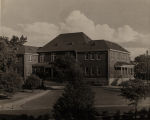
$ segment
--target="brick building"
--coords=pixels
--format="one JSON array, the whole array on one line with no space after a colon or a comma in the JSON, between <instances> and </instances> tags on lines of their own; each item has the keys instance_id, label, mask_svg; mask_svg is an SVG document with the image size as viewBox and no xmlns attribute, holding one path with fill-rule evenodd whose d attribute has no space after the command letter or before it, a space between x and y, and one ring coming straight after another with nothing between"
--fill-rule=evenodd
<instances>
[{"instance_id":1,"label":"brick building","mask_svg":"<svg viewBox=\"0 0 150 120\"><path fill-rule=\"evenodd\" d=\"M55 38L37 51L39 55L39 63L33 65L33 72L41 77L44 77L44 79L52 79L56 77L55 73L54 72L52 64L55 59L60 56L68 55L73 55L77 61L81 64L82 68L83 68L86 79L88 82L92 82L104 85L107 85L112 83L112 81L116 80L121 81L135 77L134 76L134 65L130 63L130 53L125 49L119 45L115 43L109 41L103 40L91 40L88 36L81 32L77 33L71 33L61 34L59 35Z\"/></svg>"},{"instance_id":2,"label":"brick building","mask_svg":"<svg viewBox=\"0 0 150 120\"><path fill-rule=\"evenodd\" d=\"M38 56L37 51L38 47L28 46L22 46L18 49L17 54L15 67L15 71L22 76L23 76L24 80L25 79L31 74L32 74L32 65L38 63Z\"/></svg>"}]
</instances>

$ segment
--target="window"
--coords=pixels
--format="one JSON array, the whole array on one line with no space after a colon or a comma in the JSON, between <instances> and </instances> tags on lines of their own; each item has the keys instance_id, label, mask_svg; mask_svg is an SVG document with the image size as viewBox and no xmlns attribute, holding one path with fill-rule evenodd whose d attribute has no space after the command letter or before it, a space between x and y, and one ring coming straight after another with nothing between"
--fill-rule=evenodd
<instances>
[{"instance_id":1,"label":"window","mask_svg":"<svg viewBox=\"0 0 150 120\"><path fill-rule=\"evenodd\" d=\"M128 74L131 75L131 68L128 68Z\"/></svg>"},{"instance_id":2,"label":"window","mask_svg":"<svg viewBox=\"0 0 150 120\"><path fill-rule=\"evenodd\" d=\"M94 60L95 57L93 53L90 54L90 59L93 60Z\"/></svg>"},{"instance_id":3,"label":"window","mask_svg":"<svg viewBox=\"0 0 150 120\"><path fill-rule=\"evenodd\" d=\"M56 56L55 53L52 53L51 56L51 61L54 62Z\"/></svg>"},{"instance_id":4,"label":"window","mask_svg":"<svg viewBox=\"0 0 150 120\"><path fill-rule=\"evenodd\" d=\"M85 75L88 75L89 71L89 68L87 67L85 67L85 73L84 71Z\"/></svg>"},{"instance_id":5,"label":"window","mask_svg":"<svg viewBox=\"0 0 150 120\"><path fill-rule=\"evenodd\" d=\"M85 55L85 60L88 60L89 58L89 54L87 52Z\"/></svg>"},{"instance_id":6,"label":"window","mask_svg":"<svg viewBox=\"0 0 150 120\"><path fill-rule=\"evenodd\" d=\"M17 55L16 59L16 63L20 62L20 59Z\"/></svg>"},{"instance_id":7,"label":"window","mask_svg":"<svg viewBox=\"0 0 150 120\"><path fill-rule=\"evenodd\" d=\"M44 61L44 55L40 55L40 63L43 63Z\"/></svg>"},{"instance_id":8,"label":"window","mask_svg":"<svg viewBox=\"0 0 150 120\"><path fill-rule=\"evenodd\" d=\"M90 70L91 74L92 75L96 74L94 72L94 68L91 68L91 72Z\"/></svg>"},{"instance_id":9,"label":"window","mask_svg":"<svg viewBox=\"0 0 150 120\"><path fill-rule=\"evenodd\" d=\"M29 55L29 57L28 61L32 62L32 55Z\"/></svg>"},{"instance_id":10,"label":"window","mask_svg":"<svg viewBox=\"0 0 150 120\"><path fill-rule=\"evenodd\" d=\"M97 67L97 75L101 75L101 67Z\"/></svg>"},{"instance_id":11,"label":"window","mask_svg":"<svg viewBox=\"0 0 150 120\"><path fill-rule=\"evenodd\" d=\"M128 75L128 71L126 67L125 70L125 74Z\"/></svg>"},{"instance_id":12,"label":"window","mask_svg":"<svg viewBox=\"0 0 150 120\"><path fill-rule=\"evenodd\" d=\"M97 56L97 60L100 60L101 58L101 56L98 52Z\"/></svg>"}]
</instances>

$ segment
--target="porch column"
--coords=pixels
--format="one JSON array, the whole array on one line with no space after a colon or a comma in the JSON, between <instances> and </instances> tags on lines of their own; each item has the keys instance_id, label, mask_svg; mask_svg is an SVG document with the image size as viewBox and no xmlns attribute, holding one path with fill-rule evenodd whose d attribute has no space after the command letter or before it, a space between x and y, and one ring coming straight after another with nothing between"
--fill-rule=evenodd
<instances>
[{"instance_id":1,"label":"porch column","mask_svg":"<svg viewBox=\"0 0 150 120\"><path fill-rule=\"evenodd\" d=\"M129 77L129 68L127 66L127 77Z\"/></svg>"}]
</instances>

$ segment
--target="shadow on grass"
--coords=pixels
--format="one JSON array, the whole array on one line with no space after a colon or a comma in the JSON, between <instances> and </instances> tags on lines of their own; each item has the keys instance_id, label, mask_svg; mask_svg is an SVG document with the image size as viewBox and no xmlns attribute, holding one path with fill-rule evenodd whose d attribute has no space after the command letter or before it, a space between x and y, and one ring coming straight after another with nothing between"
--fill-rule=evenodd
<instances>
[{"instance_id":1,"label":"shadow on grass","mask_svg":"<svg viewBox=\"0 0 150 120\"><path fill-rule=\"evenodd\" d=\"M122 113L119 111L113 112L107 111L103 111L97 114L96 117L97 119L95 120L150 120L150 108L149 110L145 109L143 109L139 111L138 110L137 115L135 119L135 113L132 111L130 111ZM34 117L36 116L26 115L27 114L18 115L2 115L1 113L0 118L0 120L55 120L51 117L53 116L49 114L46 114L38 116ZM90 119L85 119L88 120Z\"/></svg>"}]
</instances>

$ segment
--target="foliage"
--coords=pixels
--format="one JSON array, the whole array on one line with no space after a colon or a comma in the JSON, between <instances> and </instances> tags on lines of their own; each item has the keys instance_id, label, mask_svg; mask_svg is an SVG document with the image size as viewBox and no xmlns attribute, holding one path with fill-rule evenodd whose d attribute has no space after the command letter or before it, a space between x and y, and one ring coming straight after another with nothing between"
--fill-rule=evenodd
<instances>
[{"instance_id":1,"label":"foliage","mask_svg":"<svg viewBox=\"0 0 150 120\"><path fill-rule=\"evenodd\" d=\"M32 75L29 76L26 80L24 86L24 88L30 89L34 89L39 88L42 86L42 80L37 76L32 74Z\"/></svg>"},{"instance_id":2,"label":"foliage","mask_svg":"<svg viewBox=\"0 0 150 120\"><path fill-rule=\"evenodd\" d=\"M17 90L20 90L21 89L24 82L21 76L20 77L17 73L13 72L15 73L9 72L11 73L6 73L2 74L0 81L1 89L3 89L5 91L9 92L13 92Z\"/></svg>"},{"instance_id":3,"label":"foliage","mask_svg":"<svg viewBox=\"0 0 150 120\"><path fill-rule=\"evenodd\" d=\"M149 79L150 75L150 73L148 72L150 69L150 56L149 55L145 56L147 55L139 55L141 56L137 56L135 59L136 64L135 67L135 77L139 79Z\"/></svg>"},{"instance_id":4,"label":"foliage","mask_svg":"<svg viewBox=\"0 0 150 120\"><path fill-rule=\"evenodd\" d=\"M96 112L94 106L93 108L94 102L94 94L90 88L83 80L84 80L82 69L80 67L78 62L72 57L64 56L66 57L58 58L54 63L57 74L62 81L68 81L68 84L65 89L63 94L62 95L57 101L53 108L53 115L56 120L95 120L96 118L95 119Z\"/></svg>"},{"instance_id":5,"label":"foliage","mask_svg":"<svg viewBox=\"0 0 150 120\"><path fill-rule=\"evenodd\" d=\"M54 64L54 68L56 72L57 76L57 80L58 82L71 81L79 80L80 78L80 80L83 79L83 73L81 67L80 67L78 62L73 58L75 57L66 56L65 57L61 57L56 59Z\"/></svg>"},{"instance_id":6,"label":"foliage","mask_svg":"<svg viewBox=\"0 0 150 120\"><path fill-rule=\"evenodd\" d=\"M11 70L13 70L14 64L16 60L16 55L18 47L22 45L26 42L27 38L22 35L20 38L16 36L13 36L9 41L9 38L0 36L0 71L7 72Z\"/></svg>"},{"instance_id":7,"label":"foliage","mask_svg":"<svg viewBox=\"0 0 150 120\"><path fill-rule=\"evenodd\" d=\"M128 99L130 103L129 105L133 105L135 109L135 115L137 111L138 102L139 104L140 100L145 99L148 92L149 86L146 84L141 80L136 79L134 80L130 80L123 83L122 82L121 95L122 96L126 99Z\"/></svg>"},{"instance_id":8,"label":"foliage","mask_svg":"<svg viewBox=\"0 0 150 120\"><path fill-rule=\"evenodd\" d=\"M65 89L63 94L57 101L53 108L53 115L55 119L56 120L95 120L96 118L95 119L96 112L93 106L94 102L94 94L91 90L90 87L81 81L79 80L80 81L75 81L71 83L68 84Z\"/></svg>"}]
</instances>

